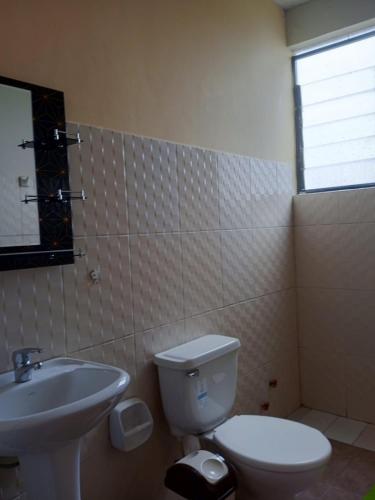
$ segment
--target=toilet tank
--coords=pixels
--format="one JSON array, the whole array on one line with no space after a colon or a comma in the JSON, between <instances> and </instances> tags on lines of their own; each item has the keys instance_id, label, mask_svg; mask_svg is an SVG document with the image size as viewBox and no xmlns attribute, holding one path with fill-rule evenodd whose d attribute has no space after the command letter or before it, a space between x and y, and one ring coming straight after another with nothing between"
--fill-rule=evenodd
<instances>
[{"instance_id":1,"label":"toilet tank","mask_svg":"<svg viewBox=\"0 0 375 500\"><path fill-rule=\"evenodd\" d=\"M173 434L179 436L190 434L199 434L213 429L227 418L233 406L236 392L238 351L240 344L239 339L218 335L207 335L155 355L154 362L158 366L159 381L164 411L170 427Z\"/></svg>"}]
</instances>

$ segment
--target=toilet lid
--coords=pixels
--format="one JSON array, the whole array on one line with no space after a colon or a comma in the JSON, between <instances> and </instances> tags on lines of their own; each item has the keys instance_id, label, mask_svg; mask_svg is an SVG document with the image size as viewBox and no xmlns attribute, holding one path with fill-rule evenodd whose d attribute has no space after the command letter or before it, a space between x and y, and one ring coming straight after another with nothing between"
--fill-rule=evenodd
<instances>
[{"instance_id":1,"label":"toilet lid","mask_svg":"<svg viewBox=\"0 0 375 500\"><path fill-rule=\"evenodd\" d=\"M233 417L215 429L214 438L218 445L227 451L234 459L258 469L280 472L295 472L304 471L318 467L326 463L331 455L331 446L328 440L320 431L297 422L271 417L247 415Z\"/></svg>"}]
</instances>

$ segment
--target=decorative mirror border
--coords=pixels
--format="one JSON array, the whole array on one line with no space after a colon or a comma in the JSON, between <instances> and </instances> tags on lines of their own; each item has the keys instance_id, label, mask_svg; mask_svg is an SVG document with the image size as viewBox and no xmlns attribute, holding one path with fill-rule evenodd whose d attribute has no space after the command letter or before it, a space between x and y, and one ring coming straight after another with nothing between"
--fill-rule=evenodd
<instances>
[{"instance_id":1,"label":"decorative mirror border","mask_svg":"<svg viewBox=\"0 0 375 500\"><path fill-rule=\"evenodd\" d=\"M69 197L62 201L55 198L59 190L70 192L66 137L63 133L55 147L44 147L46 143L51 144L55 130L64 131L66 127L63 92L3 77L0 77L0 84L21 88L31 91L34 135L37 191L39 215L40 239L40 245L8 247L0 247L0 270L6 270L68 264L74 263L71 206ZM27 138L20 137L20 142Z\"/></svg>"}]
</instances>

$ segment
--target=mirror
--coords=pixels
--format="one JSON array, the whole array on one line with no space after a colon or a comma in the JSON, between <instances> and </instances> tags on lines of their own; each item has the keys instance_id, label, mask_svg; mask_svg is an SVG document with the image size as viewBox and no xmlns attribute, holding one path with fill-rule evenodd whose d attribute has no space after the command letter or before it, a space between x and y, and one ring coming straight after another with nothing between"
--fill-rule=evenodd
<instances>
[{"instance_id":1,"label":"mirror","mask_svg":"<svg viewBox=\"0 0 375 500\"><path fill-rule=\"evenodd\" d=\"M14 269L74 263L71 215L71 200L76 198L70 190L67 155L67 146L81 142L77 139L68 137L65 130L64 96L62 92L0 76L0 270ZM84 199L83 191L77 198Z\"/></svg>"},{"instance_id":2,"label":"mirror","mask_svg":"<svg viewBox=\"0 0 375 500\"><path fill-rule=\"evenodd\" d=\"M0 179L0 247L31 245L39 245L40 241L38 208L37 204L28 204L22 203L26 195L36 194L36 170L34 149L21 148L19 145L25 137L34 140L32 108L32 98L31 91L24 89L0 84Z\"/></svg>"}]
</instances>

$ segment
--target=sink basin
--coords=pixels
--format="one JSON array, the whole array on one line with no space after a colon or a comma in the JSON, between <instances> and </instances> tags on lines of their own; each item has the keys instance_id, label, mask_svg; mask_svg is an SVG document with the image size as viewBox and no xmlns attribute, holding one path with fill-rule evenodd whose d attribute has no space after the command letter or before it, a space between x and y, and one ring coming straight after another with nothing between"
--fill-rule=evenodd
<instances>
[{"instance_id":1,"label":"sink basin","mask_svg":"<svg viewBox=\"0 0 375 500\"><path fill-rule=\"evenodd\" d=\"M107 365L66 358L58 358L44 363L42 369L34 372L32 380L21 384L15 384L13 371L0 375L0 455L17 455L20 461L21 473L24 477L28 496L32 500L80 500L79 483L79 450L80 438L108 415L130 383L130 376L123 370Z\"/></svg>"}]
</instances>

